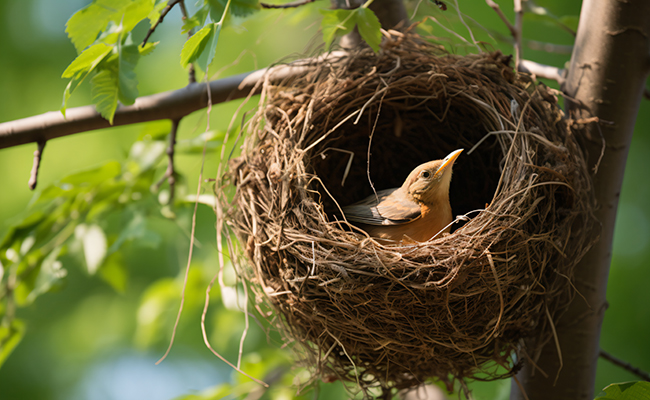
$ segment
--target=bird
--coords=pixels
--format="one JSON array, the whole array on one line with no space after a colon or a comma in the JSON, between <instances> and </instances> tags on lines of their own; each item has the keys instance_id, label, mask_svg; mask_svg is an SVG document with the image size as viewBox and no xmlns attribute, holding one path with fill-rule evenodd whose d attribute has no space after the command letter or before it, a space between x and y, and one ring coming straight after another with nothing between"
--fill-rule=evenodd
<instances>
[{"instance_id":1,"label":"bird","mask_svg":"<svg viewBox=\"0 0 650 400\"><path fill-rule=\"evenodd\" d=\"M443 159L430 161L416 167L408 176L401 187L382 190L358 202L342 208L345 218L354 225L368 233L372 237L377 238L384 243L426 242L436 235L449 232L449 226L453 220L451 207L449 199L449 190L452 174L452 166L463 150L459 149L452 152Z\"/></svg>"}]
</instances>

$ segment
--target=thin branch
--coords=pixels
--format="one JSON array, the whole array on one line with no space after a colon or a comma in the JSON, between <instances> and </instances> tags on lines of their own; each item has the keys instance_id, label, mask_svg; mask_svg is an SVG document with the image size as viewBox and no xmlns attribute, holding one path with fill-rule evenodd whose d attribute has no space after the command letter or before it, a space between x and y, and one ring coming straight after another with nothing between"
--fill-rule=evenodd
<instances>
[{"instance_id":1,"label":"thin branch","mask_svg":"<svg viewBox=\"0 0 650 400\"><path fill-rule=\"evenodd\" d=\"M156 94L136 99L135 104L128 106L119 106L115 112L113 126L97 112L93 106L86 106L68 109L65 118L58 110L13 121L0 123L0 149L74 134L99 129L164 119L179 119L207 106L208 100L205 84L193 83L181 89ZM224 102L245 97L253 91L258 93L260 89L259 80L268 73L270 82L275 82L292 77L301 76L317 62L339 58L347 53L338 50L319 57L297 61L290 64L271 67L210 82L209 86L213 104Z\"/></svg>"},{"instance_id":2,"label":"thin branch","mask_svg":"<svg viewBox=\"0 0 650 400\"><path fill-rule=\"evenodd\" d=\"M168 355L172 348L183 309L185 300L185 293L187 286L189 274L193 253L195 239L196 219L198 204L198 199L201 192L201 185L205 161L205 152L206 146L204 145L202 162L199 177L199 183L198 183L196 199L192 220L189 252L186 266L181 294L181 300L179 308L173 328L170 342L166 351L164 354L155 364L156 365L160 364Z\"/></svg>"},{"instance_id":3,"label":"thin branch","mask_svg":"<svg viewBox=\"0 0 650 400\"><path fill-rule=\"evenodd\" d=\"M141 46L144 47L148 41L150 37L158 26L158 25L162 23L165 17L174 6L179 3L183 4L183 0L172 0L162 11L159 18L154 25L150 28L142 42Z\"/></svg>"},{"instance_id":4,"label":"thin branch","mask_svg":"<svg viewBox=\"0 0 650 400\"><path fill-rule=\"evenodd\" d=\"M30 190L34 190L36 188L38 176L38 172L40 167L42 156L46 142L45 140L39 140L37 143L38 146L36 151L34 151L34 155L33 164L28 183Z\"/></svg>"},{"instance_id":5,"label":"thin branch","mask_svg":"<svg viewBox=\"0 0 650 400\"><path fill-rule=\"evenodd\" d=\"M196 82L196 78L194 64L190 63L188 67L188 78L189 84L195 83ZM188 18L188 14L184 1L180 1L179 5L181 10L182 16L183 21L186 21ZM194 33L194 29L190 29L188 32L188 40Z\"/></svg>"},{"instance_id":6,"label":"thin branch","mask_svg":"<svg viewBox=\"0 0 650 400\"><path fill-rule=\"evenodd\" d=\"M181 119L177 119L172 121L172 126L169 137L169 145L166 152L168 156L168 166L166 171L162 178L157 182L155 186L157 191L165 181L168 181L170 194L169 197L168 204L172 206L175 192L175 179L174 156L175 147L178 127Z\"/></svg>"},{"instance_id":7,"label":"thin branch","mask_svg":"<svg viewBox=\"0 0 650 400\"><path fill-rule=\"evenodd\" d=\"M518 71L521 60L523 56L522 49L522 37L523 15L522 0L514 0L515 21L514 28L514 32L513 36L515 40L515 67Z\"/></svg>"},{"instance_id":8,"label":"thin branch","mask_svg":"<svg viewBox=\"0 0 650 400\"><path fill-rule=\"evenodd\" d=\"M299 0L284 4L272 4L260 2L260 6L263 8L268 9L279 9L294 8L299 7L313 2L316 0Z\"/></svg>"},{"instance_id":9,"label":"thin branch","mask_svg":"<svg viewBox=\"0 0 650 400\"><path fill-rule=\"evenodd\" d=\"M638 368L633 366L629 363L616 357L600 348L599 356L609 361L615 365L620 367L633 374L645 381L650 381L650 374Z\"/></svg>"},{"instance_id":10,"label":"thin branch","mask_svg":"<svg viewBox=\"0 0 650 400\"><path fill-rule=\"evenodd\" d=\"M645 87L643 94L644 98L648 100L650 100L650 89L646 88Z\"/></svg>"},{"instance_id":11,"label":"thin branch","mask_svg":"<svg viewBox=\"0 0 650 400\"><path fill-rule=\"evenodd\" d=\"M532 0L525 0L526 12L530 12L534 14L545 15L553 19L556 24L562 29L569 33L576 38L577 32L564 23L556 16L547 9L547 8L539 6Z\"/></svg>"},{"instance_id":12,"label":"thin branch","mask_svg":"<svg viewBox=\"0 0 650 400\"><path fill-rule=\"evenodd\" d=\"M542 64L528 60L521 60L519 66L518 71L528 73L537 77L554 80L559 83L557 84L563 85L565 81L566 77L566 70L551 66Z\"/></svg>"},{"instance_id":13,"label":"thin branch","mask_svg":"<svg viewBox=\"0 0 650 400\"><path fill-rule=\"evenodd\" d=\"M517 32L515 28L505 15L504 15L499 6L499 5L492 0L486 0L487 5L491 7L497 14L501 19L509 30L514 39L515 38L517 37Z\"/></svg>"}]
</instances>

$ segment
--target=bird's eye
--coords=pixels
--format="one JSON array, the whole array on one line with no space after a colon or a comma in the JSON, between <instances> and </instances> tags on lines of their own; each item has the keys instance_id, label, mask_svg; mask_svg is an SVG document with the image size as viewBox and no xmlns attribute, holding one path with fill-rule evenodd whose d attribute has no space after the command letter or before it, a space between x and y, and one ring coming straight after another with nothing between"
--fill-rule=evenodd
<instances>
[{"instance_id":1,"label":"bird's eye","mask_svg":"<svg viewBox=\"0 0 650 400\"><path fill-rule=\"evenodd\" d=\"M430 171L426 170L425 170L421 172L420 176L423 178L427 179L431 177L431 175Z\"/></svg>"}]
</instances>

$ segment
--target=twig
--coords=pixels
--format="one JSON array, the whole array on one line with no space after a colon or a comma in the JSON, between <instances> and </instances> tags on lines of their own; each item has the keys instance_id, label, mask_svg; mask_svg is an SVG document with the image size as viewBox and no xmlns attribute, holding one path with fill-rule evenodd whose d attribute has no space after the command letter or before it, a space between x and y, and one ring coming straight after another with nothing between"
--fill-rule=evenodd
<instances>
[{"instance_id":1,"label":"twig","mask_svg":"<svg viewBox=\"0 0 650 400\"><path fill-rule=\"evenodd\" d=\"M643 97L644 97L648 100L650 100L650 89L646 88L645 88L643 93Z\"/></svg>"},{"instance_id":2,"label":"twig","mask_svg":"<svg viewBox=\"0 0 650 400\"><path fill-rule=\"evenodd\" d=\"M39 140L37 143L38 146L36 151L34 151L34 156L32 170L31 170L29 182L28 182L30 190L35 190L37 183L38 173L40 166L41 161L44 148L46 144L46 140Z\"/></svg>"},{"instance_id":3,"label":"twig","mask_svg":"<svg viewBox=\"0 0 650 400\"><path fill-rule=\"evenodd\" d=\"M169 196L168 204L171 205L173 204L175 189L175 179L174 156L177 132L180 121L180 119L172 120L172 126L169 137L169 145L166 152L168 156L168 166L166 171L162 178L157 182L155 186L157 191L163 183L167 180L169 184L170 195Z\"/></svg>"},{"instance_id":4,"label":"twig","mask_svg":"<svg viewBox=\"0 0 650 400\"><path fill-rule=\"evenodd\" d=\"M189 84L195 83L196 79L194 65L193 63L190 63L188 67L188 78ZM185 21L188 18L188 14L184 1L180 1L179 7L180 7L182 15L182 19ZM194 29L190 29L188 33L188 40L194 33Z\"/></svg>"},{"instance_id":5,"label":"twig","mask_svg":"<svg viewBox=\"0 0 650 400\"><path fill-rule=\"evenodd\" d=\"M183 3L183 0L172 0L162 11L159 18L154 25L150 28L142 42L141 47L144 47L155 30L158 25L162 23L165 17L174 6L179 3Z\"/></svg>"},{"instance_id":6,"label":"twig","mask_svg":"<svg viewBox=\"0 0 650 400\"><path fill-rule=\"evenodd\" d=\"M503 13L500 8L499 5L492 0L486 0L487 5L491 7L497 14L501 19L509 30L514 39L515 38L517 37L517 32L515 28Z\"/></svg>"},{"instance_id":7,"label":"twig","mask_svg":"<svg viewBox=\"0 0 650 400\"><path fill-rule=\"evenodd\" d=\"M600 348L599 356L603 358L633 374L646 381L650 381L650 374L638 368L633 366L629 363L622 360L601 349Z\"/></svg>"},{"instance_id":8,"label":"twig","mask_svg":"<svg viewBox=\"0 0 650 400\"><path fill-rule=\"evenodd\" d=\"M518 71L528 73L537 77L554 80L559 84L562 85L564 84L566 76L566 70L551 66L537 63L529 60L522 60L519 64Z\"/></svg>"},{"instance_id":9,"label":"twig","mask_svg":"<svg viewBox=\"0 0 650 400\"><path fill-rule=\"evenodd\" d=\"M520 63L522 56L523 58L522 49L522 37L523 15L522 0L514 0L515 21L514 28L514 32L513 36L515 40L515 67L518 71Z\"/></svg>"},{"instance_id":10,"label":"twig","mask_svg":"<svg viewBox=\"0 0 650 400\"><path fill-rule=\"evenodd\" d=\"M313 2L316 0L299 0L284 4L272 4L260 2L260 6L263 8L268 9L279 9L294 8L299 7Z\"/></svg>"},{"instance_id":11,"label":"twig","mask_svg":"<svg viewBox=\"0 0 650 400\"><path fill-rule=\"evenodd\" d=\"M198 201L201 191L201 185L205 161L205 147L204 145L203 153L203 157L200 171L195 204L192 220L189 251L181 294L181 301L175 322L173 327L172 334L168 348L164 354L155 364L156 365L160 364L168 355L170 352L174 342L177 330L182 313L185 300L185 293L187 286L190 267L192 259L195 239L196 219L198 205Z\"/></svg>"},{"instance_id":12,"label":"twig","mask_svg":"<svg viewBox=\"0 0 650 400\"><path fill-rule=\"evenodd\" d=\"M65 118L60 112L55 111L12 121L0 123L0 149L74 134L104 128L167 119L179 119L193 112L206 107L208 100L204 84L194 83L180 89L138 98L132 106L119 106L116 111L112 125L99 114L92 105L68 109ZM258 94L261 89L257 82L268 73L270 82L280 81L289 77L301 76L317 62L339 58L346 53L338 51L323 56L297 61L291 64L271 67L210 82L209 86L213 104L224 102L245 97L253 90Z\"/></svg>"}]
</instances>

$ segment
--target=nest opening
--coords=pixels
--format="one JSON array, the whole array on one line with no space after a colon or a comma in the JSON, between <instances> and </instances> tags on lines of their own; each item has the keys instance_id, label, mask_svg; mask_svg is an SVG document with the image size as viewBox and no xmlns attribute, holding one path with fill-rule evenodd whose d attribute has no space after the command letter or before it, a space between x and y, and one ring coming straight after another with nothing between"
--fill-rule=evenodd
<instances>
[{"instance_id":1,"label":"nest opening","mask_svg":"<svg viewBox=\"0 0 650 400\"><path fill-rule=\"evenodd\" d=\"M379 386L386 391L411 387L436 377L451 387L455 379L495 379L513 374L524 357L534 359L543 345L552 339L553 324L574 295L571 285L572 269L591 244L593 196L583 156L550 92L527 76L514 73L509 58L497 52L460 57L444 53L414 35L394 33L378 55L365 48L308 67L304 76L273 85L266 81L257 113L250 119L241 157L231 161L228 179L238 188L232 201L219 197L227 212L228 221L243 247L231 257L245 256L248 267L240 269L275 325L281 328L317 378L351 381L364 391ZM467 149L455 165L449 195L454 215L472 214L457 223L451 234L426 243L397 247L386 246L348 228L340 219L339 207L356 202L377 190L400 186L410 171L421 163L439 158L458 148Z\"/></svg>"}]
</instances>

